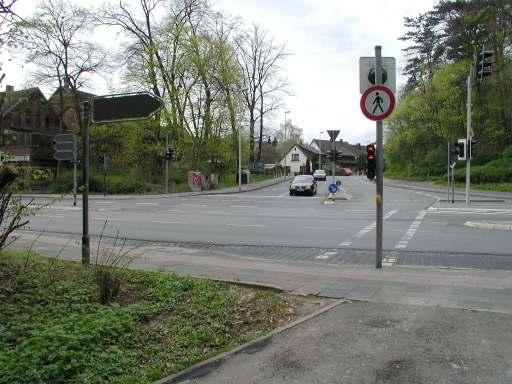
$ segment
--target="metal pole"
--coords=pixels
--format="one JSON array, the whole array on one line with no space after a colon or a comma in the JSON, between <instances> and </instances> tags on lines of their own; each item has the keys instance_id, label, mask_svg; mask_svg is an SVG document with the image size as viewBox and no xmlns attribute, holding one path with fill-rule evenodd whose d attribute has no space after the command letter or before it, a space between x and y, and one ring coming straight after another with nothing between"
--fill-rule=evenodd
<instances>
[{"instance_id":1,"label":"metal pole","mask_svg":"<svg viewBox=\"0 0 512 384\"><path fill-rule=\"evenodd\" d=\"M466 204L470 204L470 175L471 161L469 155L469 142L471 138L470 136L472 120L471 122L472 102L471 98L472 94L472 86L473 66L471 65L470 69L470 73L467 80L467 121L466 144Z\"/></svg>"},{"instance_id":2,"label":"metal pole","mask_svg":"<svg viewBox=\"0 0 512 384\"><path fill-rule=\"evenodd\" d=\"M332 162L332 182L334 185L335 181L335 153L334 155L335 147L335 143L334 134L331 138L332 144L332 153L333 157Z\"/></svg>"},{"instance_id":3,"label":"metal pole","mask_svg":"<svg viewBox=\"0 0 512 384\"><path fill-rule=\"evenodd\" d=\"M103 153L103 166L102 164L103 172L103 182L104 180L103 192L104 196L106 196L107 190L106 178L107 168L107 157L106 153Z\"/></svg>"},{"instance_id":4,"label":"metal pole","mask_svg":"<svg viewBox=\"0 0 512 384\"><path fill-rule=\"evenodd\" d=\"M383 125L382 121L377 121L376 124L376 198L376 206L377 210L376 217L376 268L378 269L382 268L382 248L383 226ZM375 72L376 85L382 85L382 69L381 46L375 46L376 67Z\"/></svg>"},{"instance_id":5,"label":"metal pole","mask_svg":"<svg viewBox=\"0 0 512 384\"><path fill-rule=\"evenodd\" d=\"M76 206L77 202L77 173L77 140L76 135L73 135L74 146L73 169L73 206Z\"/></svg>"},{"instance_id":6,"label":"metal pole","mask_svg":"<svg viewBox=\"0 0 512 384\"><path fill-rule=\"evenodd\" d=\"M455 183L454 172L454 168L456 164L456 162L454 162L451 167L452 169L452 175L451 173L452 179L452 205L454 202L454 193Z\"/></svg>"},{"instance_id":7,"label":"metal pole","mask_svg":"<svg viewBox=\"0 0 512 384\"><path fill-rule=\"evenodd\" d=\"M241 136L241 127L240 125L238 132L238 189L240 193L242 190L242 186L241 188L242 182L241 173L242 175L241 168L242 153Z\"/></svg>"},{"instance_id":8,"label":"metal pole","mask_svg":"<svg viewBox=\"0 0 512 384\"><path fill-rule=\"evenodd\" d=\"M90 247L89 228L88 205L89 183L89 145L90 147L89 137L90 104L86 100L83 104L83 123L82 132L83 154L83 164L82 168L83 182L83 224L82 247L82 264L86 265L90 265Z\"/></svg>"},{"instance_id":9,"label":"metal pole","mask_svg":"<svg viewBox=\"0 0 512 384\"><path fill-rule=\"evenodd\" d=\"M447 203L450 199L450 158L450 144L448 141L447 146Z\"/></svg>"},{"instance_id":10,"label":"metal pole","mask_svg":"<svg viewBox=\"0 0 512 384\"><path fill-rule=\"evenodd\" d=\"M287 155L286 148L286 126L287 120L286 122L287 113L289 113L289 111L285 111L284 128L284 139L285 151L285 155L284 162L285 166L284 175L286 179L287 173L287 163L286 159Z\"/></svg>"},{"instance_id":11,"label":"metal pole","mask_svg":"<svg viewBox=\"0 0 512 384\"><path fill-rule=\"evenodd\" d=\"M319 148L319 160L318 169L321 169L321 141L322 131L320 131Z\"/></svg>"},{"instance_id":12,"label":"metal pole","mask_svg":"<svg viewBox=\"0 0 512 384\"><path fill-rule=\"evenodd\" d=\"M167 195L169 192L169 159L167 159L167 154L169 150L169 134L167 131L166 136L166 160L165 179L165 187L166 185L165 191Z\"/></svg>"}]
</instances>

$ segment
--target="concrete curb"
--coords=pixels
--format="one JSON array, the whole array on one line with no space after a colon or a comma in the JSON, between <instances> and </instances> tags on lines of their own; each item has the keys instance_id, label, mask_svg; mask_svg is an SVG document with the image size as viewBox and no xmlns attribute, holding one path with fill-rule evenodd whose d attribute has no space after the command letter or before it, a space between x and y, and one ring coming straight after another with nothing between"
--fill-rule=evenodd
<instances>
[{"instance_id":1,"label":"concrete curb","mask_svg":"<svg viewBox=\"0 0 512 384\"><path fill-rule=\"evenodd\" d=\"M157 198L182 197L216 195L236 194L241 193L254 191L282 183L287 181L289 178L280 177L275 179L271 182L263 181L252 184L246 184L241 191L234 190L235 187L230 187L218 190L214 190L197 192L184 192L164 194L143 194L121 195L110 195L104 196L101 194L89 194L89 200L103 200L108 199L119 200L137 198ZM74 197L70 194L24 194L20 193L19 196L25 198L54 199L71 199ZM81 199L81 195L77 195L77 200Z\"/></svg>"},{"instance_id":2,"label":"concrete curb","mask_svg":"<svg viewBox=\"0 0 512 384\"><path fill-rule=\"evenodd\" d=\"M341 299L324 307L313 313L277 329L264 336L235 348L233 350L226 352L194 365L180 372L168 376L152 383L153 384L167 384L176 383L201 377L206 375L214 369L221 365L227 359L236 354L244 352L250 354L255 353L271 343L273 337L283 332L293 328L318 316L334 308L343 303L350 302L350 300Z\"/></svg>"},{"instance_id":3,"label":"concrete curb","mask_svg":"<svg viewBox=\"0 0 512 384\"><path fill-rule=\"evenodd\" d=\"M464 223L464 226L481 229L488 229L505 230L512 231L512 224L503 224L487 222L476 222L468 221Z\"/></svg>"}]
</instances>

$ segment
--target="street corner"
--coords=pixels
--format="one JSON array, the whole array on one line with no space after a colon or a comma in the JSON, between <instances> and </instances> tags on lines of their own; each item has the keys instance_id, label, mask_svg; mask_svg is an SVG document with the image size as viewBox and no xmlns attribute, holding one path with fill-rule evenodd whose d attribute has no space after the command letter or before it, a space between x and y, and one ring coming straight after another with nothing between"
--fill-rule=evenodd
<instances>
[{"instance_id":1,"label":"street corner","mask_svg":"<svg viewBox=\"0 0 512 384\"><path fill-rule=\"evenodd\" d=\"M512 221L466 221L465 223L464 221L464 226L472 228L481 229L495 230L508 231L512 231Z\"/></svg>"}]
</instances>

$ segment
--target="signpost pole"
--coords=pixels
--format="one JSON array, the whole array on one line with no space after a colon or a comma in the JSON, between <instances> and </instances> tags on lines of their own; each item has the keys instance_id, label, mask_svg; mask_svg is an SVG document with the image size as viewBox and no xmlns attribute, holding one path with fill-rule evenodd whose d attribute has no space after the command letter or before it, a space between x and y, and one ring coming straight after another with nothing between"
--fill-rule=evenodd
<instances>
[{"instance_id":1,"label":"signpost pole","mask_svg":"<svg viewBox=\"0 0 512 384\"><path fill-rule=\"evenodd\" d=\"M89 181L89 138L90 103L86 100L83 104L83 120L82 133L83 155L82 173L83 177L83 210L82 208L83 216L83 224L82 247L82 264L86 265L90 265L90 247L89 228L88 205Z\"/></svg>"},{"instance_id":2,"label":"signpost pole","mask_svg":"<svg viewBox=\"0 0 512 384\"><path fill-rule=\"evenodd\" d=\"M169 158L168 160L166 155L166 161L165 176L165 191L167 195L169 192L169 187L168 189L169 183ZM166 138L166 154L169 150L169 134L167 131Z\"/></svg>"},{"instance_id":3,"label":"signpost pole","mask_svg":"<svg viewBox=\"0 0 512 384\"><path fill-rule=\"evenodd\" d=\"M383 124L381 120L376 122L376 161L376 206L377 210L376 217L376 268L378 269L382 268L382 248L383 226ZM376 67L375 74L376 74L375 81L376 85L382 85L382 69L381 46L375 46Z\"/></svg>"},{"instance_id":4,"label":"signpost pole","mask_svg":"<svg viewBox=\"0 0 512 384\"><path fill-rule=\"evenodd\" d=\"M448 194L447 197L447 201L451 200L450 199L450 158L450 144L448 141L447 148L447 190Z\"/></svg>"},{"instance_id":5,"label":"signpost pole","mask_svg":"<svg viewBox=\"0 0 512 384\"><path fill-rule=\"evenodd\" d=\"M332 182L334 185L335 181L335 137L334 134L331 138L332 146Z\"/></svg>"}]
</instances>

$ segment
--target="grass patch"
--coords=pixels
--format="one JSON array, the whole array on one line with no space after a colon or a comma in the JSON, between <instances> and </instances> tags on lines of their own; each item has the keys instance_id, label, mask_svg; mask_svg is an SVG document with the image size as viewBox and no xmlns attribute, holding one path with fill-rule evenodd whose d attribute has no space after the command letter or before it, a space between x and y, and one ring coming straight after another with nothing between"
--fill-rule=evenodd
<instances>
[{"instance_id":1,"label":"grass patch","mask_svg":"<svg viewBox=\"0 0 512 384\"><path fill-rule=\"evenodd\" d=\"M294 307L284 297L269 291L256 290L205 280L179 276L167 273L126 270L122 272L120 294L111 305L100 305L99 293L92 268L86 269L77 263L45 258L25 252L1 251L0 256L0 373L0 383L148 383L266 333L270 330L289 321Z\"/></svg>"},{"instance_id":2,"label":"grass patch","mask_svg":"<svg viewBox=\"0 0 512 384\"><path fill-rule=\"evenodd\" d=\"M216 189L226 188L231 187L238 186L238 183L236 178L236 174L224 174L226 175L222 175L219 181L218 185ZM273 179L273 176L260 174L251 173L249 177L249 180L250 184L262 181Z\"/></svg>"}]
</instances>

